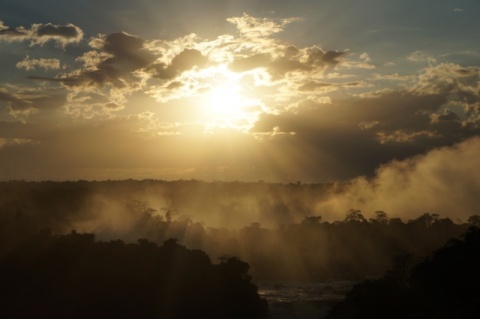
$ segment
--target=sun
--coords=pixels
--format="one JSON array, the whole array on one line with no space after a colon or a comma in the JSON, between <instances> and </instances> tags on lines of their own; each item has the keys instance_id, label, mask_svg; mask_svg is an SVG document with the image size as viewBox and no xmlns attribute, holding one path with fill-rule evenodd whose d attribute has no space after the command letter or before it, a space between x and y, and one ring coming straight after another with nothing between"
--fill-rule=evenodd
<instances>
[{"instance_id":1,"label":"sun","mask_svg":"<svg viewBox=\"0 0 480 319\"><path fill-rule=\"evenodd\" d=\"M259 103L256 99L250 98L248 93L242 83L241 74L236 73L224 68L218 68L213 76L210 77L208 87L202 95L200 105L204 118L207 127L224 127L234 128L240 130L247 130L252 124L257 116L254 111L254 105Z\"/></svg>"},{"instance_id":2,"label":"sun","mask_svg":"<svg viewBox=\"0 0 480 319\"><path fill-rule=\"evenodd\" d=\"M243 96L242 95L242 87L238 85L233 85L226 83L228 84L218 86L212 89L206 93L205 100L207 111L211 116L215 116L227 118L234 118L242 115L243 110L242 109Z\"/></svg>"}]
</instances>

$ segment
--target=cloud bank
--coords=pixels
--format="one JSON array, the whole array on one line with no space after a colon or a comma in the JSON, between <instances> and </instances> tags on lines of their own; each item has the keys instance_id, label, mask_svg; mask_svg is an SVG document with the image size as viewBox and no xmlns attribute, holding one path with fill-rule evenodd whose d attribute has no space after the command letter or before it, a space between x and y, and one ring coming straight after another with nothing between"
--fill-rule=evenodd
<instances>
[{"instance_id":1,"label":"cloud bank","mask_svg":"<svg viewBox=\"0 0 480 319\"><path fill-rule=\"evenodd\" d=\"M318 204L317 209L324 212L336 212L347 211L352 208L359 209L368 214L378 210L382 210L393 216L406 219L426 213L434 213L449 217L455 221L459 219L465 222L467 218L476 212L480 195L480 170L478 164L478 159L480 155L480 137L474 137L452 147L445 147L433 150L426 154L401 161L394 161L379 168L375 177L371 179L359 178L354 180L339 194L332 195L329 199Z\"/></svg>"}]
</instances>

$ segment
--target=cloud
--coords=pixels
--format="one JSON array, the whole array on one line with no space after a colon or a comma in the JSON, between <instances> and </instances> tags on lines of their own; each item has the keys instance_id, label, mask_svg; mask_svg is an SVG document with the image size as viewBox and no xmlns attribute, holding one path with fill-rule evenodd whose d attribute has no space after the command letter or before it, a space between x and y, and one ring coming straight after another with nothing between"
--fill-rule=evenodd
<instances>
[{"instance_id":1,"label":"cloud","mask_svg":"<svg viewBox=\"0 0 480 319\"><path fill-rule=\"evenodd\" d=\"M285 76L289 72L298 71L301 73L305 73L306 78L308 73L322 73L327 68L334 67L341 62L340 57L344 55L346 52L332 51L327 51L315 46L311 46L298 51L298 53L294 55L290 54L286 54L282 57L274 60L268 68L268 71L276 78Z\"/></svg>"},{"instance_id":2,"label":"cloud","mask_svg":"<svg viewBox=\"0 0 480 319\"><path fill-rule=\"evenodd\" d=\"M228 18L227 21L231 23L235 24L238 30L242 35L250 38L263 37L267 37L275 33L278 33L284 30L284 27L290 23L301 20L298 18L293 18L277 20L277 21L271 19L265 18L256 18L245 13L240 17L236 17Z\"/></svg>"},{"instance_id":3,"label":"cloud","mask_svg":"<svg viewBox=\"0 0 480 319\"><path fill-rule=\"evenodd\" d=\"M76 117L81 116L87 118L91 118L97 115L103 115L123 109L129 95L145 86L145 79L136 72L144 69L156 60L157 56L145 47L145 39L122 32L108 35L101 35L90 40L90 46L96 49L95 51L88 51L75 60L82 63L83 67L67 73L59 73L55 77L39 76L35 75L27 77L28 79L61 83L67 91L73 92L66 108L66 113Z\"/></svg>"},{"instance_id":4,"label":"cloud","mask_svg":"<svg viewBox=\"0 0 480 319\"><path fill-rule=\"evenodd\" d=\"M372 177L379 165L425 153L439 147L454 145L480 133L479 68L448 63L440 64L426 53L417 50L410 55L410 61L426 62L418 74L392 74L370 73L375 67L368 53L330 50L314 45L297 46L276 37L293 19L262 19L245 15L227 20L238 26L236 35L224 34L209 40L193 34L173 39L146 39L124 32L100 34L62 57L62 64L56 59L25 57L16 67L27 70L49 69L48 75L29 73L32 87L5 85L0 90L0 103L15 120L44 124L57 121L63 125L57 132L58 136L68 136L68 142L52 136L38 144L4 144L17 150L24 147L33 156L42 156L45 161L52 160L43 147L63 158L55 159L60 166L78 169L95 166L96 173L110 166L115 170L155 169L165 164L170 170L191 171L197 164L208 169L239 167L256 167L252 178L284 181L295 175L295 180L314 181L345 180L361 175ZM234 136L248 154L232 151L238 160L226 155L227 143L215 145L227 129L242 131L242 137ZM61 37L73 39L74 33L58 27L49 26L35 29L43 30L35 36L58 42ZM12 29L1 23L0 37L13 39L14 35L25 40L30 29ZM209 108L210 104L228 104L228 99L214 99L217 92L220 97L233 96L238 103L236 111L222 113L222 105ZM84 144L85 155L76 157L78 150L71 146ZM33 136L13 135L4 139L33 139ZM396 88L385 88L386 81L395 81ZM94 164L100 148L102 164ZM114 145L110 155L108 145Z\"/></svg>"},{"instance_id":5,"label":"cloud","mask_svg":"<svg viewBox=\"0 0 480 319\"><path fill-rule=\"evenodd\" d=\"M328 180L334 177L349 178L360 175L372 176L376 167L394 159L404 159L443 146L449 146L480 134L480 126L478 121L467 122L456 112L444 108L449 99L449 94L418 95L405 91L386 91L370 96L332 99L331 104L320 104L310 99L299 102L296 108L279 114L263 114L250 132L261 139L272 132L284 132L290 135L275 134L272 144L271 153L282 153L281 149L290 150L288 158L292 161L283 167L287 171L292 170L291 166L305 167L305 171L296 173L308 180L308 176L315 176L319 179ZM325 83L317 83L320 89L331 87Z\"/></svg>"},{"instance_id":6,"label":"cloud","mask_svg":"<svg viewBox=\"0 0 480 319\"><path fill-rule=\"evenodd\" d=\"M105 53L88 53L81 58L85 63L86 69L77 71L77 72L58 79L68 86L83 86L111 84L116 87L126 87L128 84L123 77L131 75L131 72L141 69L152 63L155 59L155 55L148 50L144 48L144 40L138 37L123 32L121 33L116 33L96 39L95 43Z\"/></svg>"},{"instance_id":7,"label":"cloud","mask_svg":"<svg viewBox=\"0 0 480 319\"><path fill-rule=\"evenodd\" d=\"M105 104L105 108L114 110L118 110L123 108L123 106L113 102L109 102Z\"/></svg>"},{"instance_id":8,"label":"cloud","mask_svg":"<svg viewBox=\"0 0 480 319\"><path fill-rule=\"evenodd\" d=\"M425 52L421 51L416 51L412 53L407 57L410 61L418 63L424 63L433 64L437 62L436 58L428 55Z\"/></svg>"},{"instance_id":9,"label":"cloud","mask_svg":"<svg viewBox=\"0 0 480 319\"><path fill-rule=\"evenodd\" d=\"M457 64L449 63L442 63L440 64L423 69L419 77L418 83L414 86L413 91L422 94L462 94L465 98L478 101L480 97L480 67L464 67Z\"/></svg>"},{"instance_id":10,"label":"cloud","mask_svg":"<svg viewBox=\"0 0 480 319\"><path fill-rule=\"evenodd\" d=\"M404 82L405 81L410 81L415 80L418 78L416 76L412 75L401 75L397 73L392 73L394 74L373 74L373 79L378 80L400 81Z\"/></svg>"},{"instance_id":11,"label":"cloud","mask_svg":"<svg viewBox=\"0 0 480 319\"><path fill-rule=\"evenodd\" d=\"M202 67L206 65L208 60L200 51L193 49L185 49L180 53L174 57L169 65L161 64L155 64L150 67L156 71L151 76L162 79L173 79L182 72L189 70L196 66L198 67Z\"/></svg>"},{"instance_id":12,"label":"cloud","mask_svg":"<svg viewBox=\"0 0 480 319\"><path fill-rule=\"evenodd\" d=\"M0 137L0 150L11 146L22 145L27 144L34 143L34 141L30 139L12 138L4 138Z\"/></svg>"},{"instance_id":13,"label":"cloud","mask_svg":"<svg viewBox=\"0 0 480 319\"><path fill-rule=\"evenodd\" d=\"M126 78L131 80L132 72L144 68L153 62L157 58L150 51L144 48L144 40L138 37L123 32L111 34L107 36L102 36L91 41L97 49L97 47L103 51L99 52L91 51L76 59L84 64L84 68L72 72L68 74L61 74L55 78L32 76L28 78L32 79L60 82L68 87L97 86L103 86L109 84L115 87L122 88L131 86Z\"/></svg>"},{"instance_id":14,"label":"cloud","mask_svg":"<svg viewBox=\"0 0 480 319\"><path fill-rule=\"evenodd\" d=\"M445 147L432 150L426 154L401 161L393 161L380 167L373 179L359 178L351 181L341 194L332 195L327 201L318 204L319 211L327 212L331 211L342 212L352 208L360 209L368 214L378 210L383 210L392 216L407 218L412 218L424 213L435 213L465 220L470 216L478 212L478 199L480 195L480 169L478 165L478 159L480 155L480 137L473 137L465 141L450 147Z\"/></svg>"},{"instance_id":15,"label":"cloud","mask_svg":"<svg viewBox=\"0 0 480 319\"><path fill-rule=\"evenodd\" d=\"M245 37L243 33L236 37L226 35L220 36L215 40L209 41L192 36L185 41L173 41L178 44L154 42L157 51L161 52L161 57L153 64L145 69L147 75L166 81L159 85L150 88L147 92L161 102L188 97L197 97L208 91L209 87L215 86L216 78L224 77L228 73L244 84L250 82L252 86L274 87L280 85L276 90L291 95L287 88L295 89L303 79L319 77L327 68L333 68L340 63L344 52L334 51L327 51L315 46L299 48L268 37L269 32L262 31L262 37ZM283 22L279 24L270 20L263 20L255 25L262 24L261 28L265 29L267 25L280 33ZM179 50L178 45L188 47ZM223 65L228 65L228 70L223 69ZM246 16L237 18L242 20ZM172 56L168 60L165 56Z\"/></svg>"},{"instance_id":16,"label":"cloud","mask_svg":"<svg viewBox=\"0 0 480 319\"><path fill-rule=\"evenodd\" d=\"M14 87L10 90L6 88L0 88L0 102L5 103L10 115L17 119L25 120L33 114L39 111L49 111L58 109L64 105L66 101L66 93L56 88L28 88Z\"/></svg>"},{"instance_id":17,"label":"cloud","mask_svg":"<svg viewBox=\"0 0 480 319\"><path fill-rule=\"evenodd\" d=\"M371 58L369 57L368 53L365 52L363 53L358 57L365 62L371 62Z\"/></svg>"},{"instance_id":18,"label":"cloud","mask_svg":"<svg viewBox=\"0 0 480 319\"><path fill-rule=\"evenodd\" d=\"M239 32L237 36L223 35L211 41L192 35L170 40L144 40L140 37L122 32L96 36L89 40L89 45L93 50L85 52L74 60L83 66L68 72L60 72L55 76L31 75L27 79L61 83L68 90L90 92L93 98L83 105L76 98L77 104L67 107L70 114L77 114L81 109L88 110L89 117L99 113L89 112L95 108L91 104L106 105L111 102L117 105L125 105L128 96L136 92L146 93L162 103L176 99L200 97L208 92L211 87L216 85L216 77L224 77L227 72L222 69L226 64L230 71L238 73L238 82L246 83L251 80L253 86L271 87L277 91L275 95L265 95L262 101L257 99L256 105L267 105L268 100L276 99L285 101L296 96L296 88L308 81L315 81L324 77L325 72L329 71L344 62L345 52L327 50L314 46L299 48L272 38L272 34L282 31L287 24L298 19L265 19L255 18L245 14L240 17L235 17L227 20L237 25ZM18 67L28 69L42 65L46 66L47 61L26 60L18 63ZM109 101L94 101L93 97L106 96ZM66 64L63 70L72 70ZM122 108L105 108L106 111ZM287 103L279 107L285 108Z\"/></svg>"},{"instance_id":19,"label":"cloud","mask_svg":"<svg viewBox=\"0 0 480 319\"><path fill-rule=\"evenodd\" d=\"M264 53L256 54L246 57L239 58L233 61L229 66L232 71L239 72L244 72L252 70L257 68L261 68L266 66L272 62L271 55Z\"/></svg>"},{"instance_id":20,"label":"cloud","mask_svg":"<svg viewBox=\"0 0 480 319\"><path fill-rule=\"evenodd\" d=\"M341 88L365 87L367 87L371 85L364 81L349 82L345 83L334 83L324 82L310 81L305 83L298 87L298 90L303 91L315 92L320 93L325 93L337 90Z\"/></svg>"},{"instance_id":21,"label":"cloud","mask_svg":"<svg viewBox=\"0 0 480 319\"><path fill-rule=\"evenodd\" d=\"M28 56L23 60L21 61L16 64L16 68L20 69L24 69L28 71L31 70L35 70L38 66L38 68L51 69L53 70L60 69L60 61L57 59L46 59L42 58L38 59L33 59Z\"/></svg>"},{"instance_id":22,"label":"cloud","mask_svg":"<svg viewBox=\"0 0 480 319\"><path fill-rule=\"evenodd\" d=\"M80 42L83 38L84 33L80 28L72 24L68 24L64 26L51 24L52 23L42 24L32 24L31 28L27 29L22 26L14 28L6 26L1 20L0 23L0 40L11 42L18 41L31 41L30 46L38 45L42 45L50 41L54 42L64 48L66 45Z\"/></svg>"}]
</instances>

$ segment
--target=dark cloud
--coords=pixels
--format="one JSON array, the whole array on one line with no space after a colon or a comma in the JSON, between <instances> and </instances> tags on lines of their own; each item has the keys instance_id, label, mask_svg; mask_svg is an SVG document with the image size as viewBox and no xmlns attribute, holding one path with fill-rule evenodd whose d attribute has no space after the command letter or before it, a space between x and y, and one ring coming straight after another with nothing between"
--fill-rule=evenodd
<instances>
[{"instance_id":1,"label":"dark cloud","mask_svg":"<svg viewBox=\"0 0 480 319\"><path fill-rule=\"evenodd\" d=\"M239 72L243 72L262 67L267 69L270 74L276 79L283 77L286 73L297 71L305 72L323 70L326 68L335 66L341 62L340 57L345 54L344 52L332 51L325 51L317 47L312 47L300 50L294 46L288 46L282 49L282 55L274 58L271 53L254 54L250 56L237 58L228 66L232 71Z\"/></svg>"},{"instance_id":2,"label":"dark cloud","mask_svg":"<svg viewBox=\"0 0 480 319\"><path fill-rule=\"evenodd\" d=\"M89 82L102 85L106 82L110 82L115 86L122 87L123 85L121 78L131 72L145 67L154 61L156 57L150 52L144 48L144 40L138 37L124 33L115 33L107 36L104 40L103 49L112 56L103 61L97 65L97 70L91 71L86 71L80 76L81 81L85 79Z\"/></svg>"},{"instance_id":3,"label":"dark cloud","mask_svg":"<svg viewBox=\"0 0 480 319\"><path fill-rule=\"evenodd\" d=\"M13 93L4 88L0 88L0 102L4 102L12 115L17 117L24 113L28 113L32 111L45 110L51 110L58 109L66 103L66 93L57 89L22 89Z\"/></svg>"},{"instance_id":4,"label":"dark cloud","mask_svg":"<svg viewBox=\"0 0 480 319\"><path fill-rule=\"evenodd\" d=\"M330 83L323 82L309 81L306 83L305 83L298 87L299 90L302 91L314 91L318 89L322 89L328 88L334 86L334 84Z\"/></svg>"},{"instance_id":5,"label":"dark cloud","mask_svg":"<svg viewBox=\"0 0 480 319\"><path fill-rule=\"evenodd\" d=\"M203 67L209 61L200 51L193 49L184 49L183 51L174 57L169 65L161 64L157 64L151 67L156 71L152 76L163 79L172 79L182 72L189 70L196 66L199 67Z\"/></svg>"},{"instance_id":6,"label":"dark cloud","mask_svg":"<svg viewBox=\"0 0 480 319\"><path fill-rule=\"evenodd\" d=\"M275 60L270 63L267 67L268 72L276 79L285 76L288 72L299 71L303 71L307 72L313 70L313 66L302 62L297 58L293 58L283 57Z\"/></svg>"},{"instance_id":7,"label":"dark cloud","mask_svg":"<svg viewBox=\"0 0 480 319\"><path fill-rule=\"evenodd\" d=\"M114 110L122 109L124 107L116 103L110 102L106 104L105 103L105 108L109 109Z\"/></svg>"},{"instance_id":8,"label":"dark cloud","mask_svg":"<svg viewBox=\"0 0 480 319\"><path fill-rule=\"evenodd\" d=\"M168 89L172 90L182 87L184 84L182 82L176 81L172 81L174 82L169 83L167 87Z\"/></svg>"},{"instance_id":9,"label":"dark cloud","mask_svg":"<svg viewBox=\"0 0 480 319\"><path fill-rule=\"evenodd\" d=\"M340 63L340 58L345 52L330 51L326 51L314 46L306 49L304 54L294 54L295 51L290 47L287 48L285 56L282 58L277 59L272 62L269 68L270 73L275 76L279 76L294 71L303 71L307 72L317 70L321 71L329 67L334 67Z\"/></svg>"},{"instance_id":10,"label":"dark cloud","mask_svg":"<svg viewBox=\"0 0 480 319\"><path fill-rule=\"evenodd\" d=\"M314 47L307 49L307 64L314 66L318 66L322 67L329 66L333 66L340 63L340 57L345 54L345 52L333 51L325 51L320 48L314 46Z\"/></svg>"},{"instance_id":11,"label":"dark cloud","mask_svg":"<svg viewBox=\"0 0 480 319\"><path fill-rule=\"evenodd\" d=\"M251 131L260 135L275 132L294 132L295 134L274 135L264 144L274 148L273 153L291 149L289 156L293 162L298 161L305 170L302 175L306 178L310 176L329 178L340 177L346 179L361 175L372 176L378 166L394 159L404 159L441 146L449 146L480 134L480 123L463 123L459 116L451 111L440 111L447 100L447 95L414 95L403 92L390 92L373 97L336 100L331 104L318 104L306 101L293 112L276 115L263 115Z\"/></svg>"},{"instance_id":12,"label":"dark cloud","mask_svg":"<svg viewBox=\"0 0 480 319\"><path fill-rule=\"evenodd\" d=\"M244 58L240 58L232 62L229 66L230 69L235 72L243 72L255 69L255 68L264 67L270 63L271 62L271 58L269 54L257 54Z\"/></svg>"},{"instance_id":13,"label":"dark cloud","mask_svg":"<svg viewBox=\"0 0 480 319\"><path fill-rule=\"evenodd\" d=\"M47 42L53 41L62 46L73 43L78 43L83 37L83 31L78 27L72 24L68 24L64 26L51 24L52 23L42 24L33 24L30 29L27 29L22 26L14 28L6 26L1 20L0 22L0 40L13 42L14 41L31 41L32 45L39 44L37 45L42 45Z\"/></svg>"},{"instance_id":14,"label":"dark cloud","mask_svg":"<svg viewBox=\"0 0 480 319\"><path fill-rule=\"evenodd\" d=\"M181 172L171 178L212 178L220 174L215 170L221 167L225 168L222 178L249 180L261 179L286 181L299 180L307 182L345 180L361 175L373 176L378 167L393 160L400 160L428 152L438 147L452 145L480 134L479 126L464 124L460 115L442 109L447 96L429 95L412 95L405 92L389 92L370 97L333 100L332 104L319 104L305 101L303 106L290 112L276 115L263 115L252 131L259 139L254 139L251 135L228 132L216 132L211 135L197 134L175 134L178 128L170 127L170 135L161 135L159 129L147 134L139 130L149 127L154 123L144 123L140 116L111 120L100 123L87 122L83 124L50 128L56 132L38 134L42 131L39 127L5 124L0 125L0 138L40 139L39 143L16 145L11 144L2 154L6 167L20 167L31 176L45 172L52 172L64 178L96 178L120 178L139 177L139 172L149 172L144 177L155 178L161 176L160 170L175 170ZM4 172L4 178L20 178L18 174ZM1 97L5 100L12 98L4 93ZM228 175L229 170L237 175Z\"/></svg>"},{"instance_id":15,"label":"dark cloud","mask_svg":"<svg viewBox=\"0 0 480 319\"><path fill-rule=\"evenodd\" d=\"M114 33L107 36L103 39L103 49L104 51L113 55L111 59L106 60L104 63L112 63L118 60L122 61L127 60L136 69L143 67L151 63L154 57L150 52L144 49L144 40L136 36L122 32L120 33Z\"/></svg>"},{"instance_id":16,"label":"dark cloud","mask_svg":"<svg viewBox=\"0 0 480 319\"><path fill-rule=\"evenodd\" d=\"M36 29L35 35L39 37L58 37L68 39L77 39L82 34L77 27L71 24L64 26L54 25L49 23L44 25L39 25Z\"/></svg>"},{"instance_id":17,"label":"dark cloud","mask_svg":"<svg viewBox=\"0 0 480 319\"><path fill-rule=\"evenodd\" d=\"M30 79L47 80L61 82L67 86L75 87L76 86L102 86L108 83L119 88L126 87L126 83L124 77L128 76L132 72L144 68L155 61L156 56L144 48L145 41L138 37L121 32L112 34L100 39L96 39L96 46L105 53L107 57L99 62L93 61L89 61L97 57L88 56L84 57L86 64L92 64L95 66L70 74L64 75L54 78L31 76Z\"/></svg>"},{"instance_id":18,"label":"dark cloud","mask_svg":"<svg viewBox=\"0 0 480 319\"><path fill-rule=\"evenodd\" d=\"M480 67L464 67L460 65L451 63L443 63L423 69L420 75L418 83L413 87L412 92L419 94L453 94L461 97L461 98L469 103L477 103L480 99L480 89L478 86L480 79Z\"/></svg>"},{"instance_id":19,"label":"dark cloud","mask_svg":"<svg viewBox=\"0 0 480 319\"><path fill-rule=\"evenodd\" d=\"M346 88L359 87L369 86L366 82L362 81L349 82L345 83L333 83L325 82L309 81L299 86L298 89L300 91L314 92L316 91L320 93L332 91L342 87Z\"/></svg>"},{"instance_id":20,"label":"dark cloud","mask_svg":"<svg viewBox=\"0 0 480 319\"><path fill-rule=\"evenodd\" d=\"M28 37L27 31L24 29L15 29L7 27L6 28L0 29L0 38L3 40L8 40L12 41L19 40L23 40Z\"/></svg>"}]
</instances>

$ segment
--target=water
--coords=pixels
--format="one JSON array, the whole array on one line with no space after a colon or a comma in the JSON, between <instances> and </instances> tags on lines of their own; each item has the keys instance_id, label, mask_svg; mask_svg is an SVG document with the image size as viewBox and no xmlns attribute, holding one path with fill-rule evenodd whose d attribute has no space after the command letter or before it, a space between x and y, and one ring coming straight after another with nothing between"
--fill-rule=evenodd
<instances>
[{"instance_id":1,"label":"water","mask_svg":"<svg viewBox=\"0 0 480 319\"><path fill-rule=\"evenodd\" d=\"M324 318L327 313L336 303L343 299L347 292L350 290L354 283L352 282L338 281L340 282L319 283L279 282L281 283L263 282L256 283L259 288L259 294L266 299L269 305L270 315L272 319L297 319Z\"/></svg>"}]
</instances>

